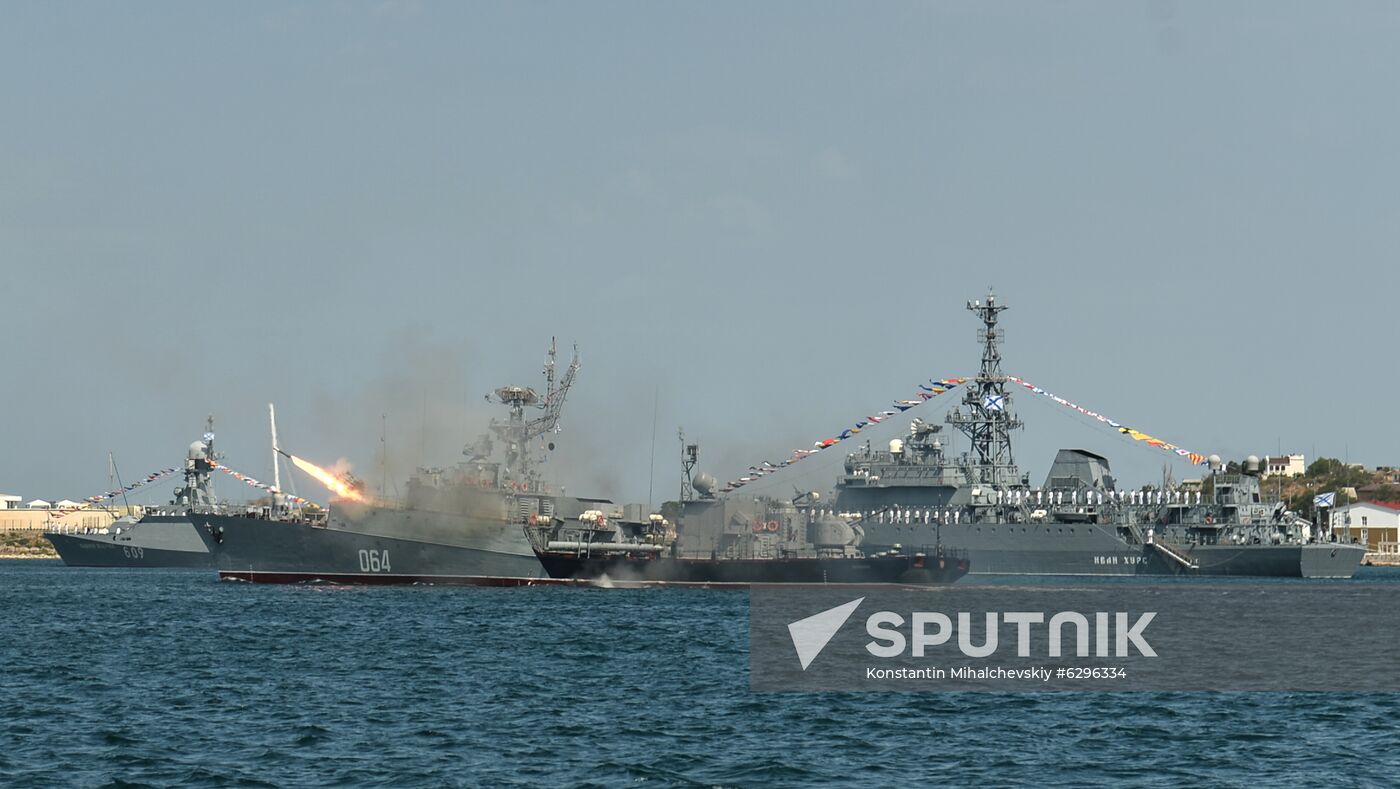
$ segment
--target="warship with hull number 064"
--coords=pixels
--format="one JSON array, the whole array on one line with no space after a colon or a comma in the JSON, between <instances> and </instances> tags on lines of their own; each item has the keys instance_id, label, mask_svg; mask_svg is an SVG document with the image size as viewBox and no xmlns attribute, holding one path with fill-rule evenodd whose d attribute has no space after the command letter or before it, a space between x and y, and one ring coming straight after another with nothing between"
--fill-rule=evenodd
<instances>
[{"instance_id":1,"label":"warship with hull number 064","mask_svg":"<svg viewBox=\"0 0 1400 789\"><path fill-rule=\"evenodd\" d=\"M543 396L528 386L505 386L494 391L494 401L508 408L505 421L492 420L488 433L464 449L466 460L449 469L419 469L409 482L403 503L382 501L354 490L331 500L328 512L306 513L291 507L262 507L239 513L194 510L193 521L212 553L221 579L274 583L319 582L366 584L408 584L527 585L550 582L528 543L522 527L528 518L575 518L587 511L615 507L610 501L556 494L539 471L545 454L555 446L548 440L557 428L565 399L579 369L578 350L560 380L555 377L555 347L551 345L545 366L546 387Z\"/></svg>"}]
</instances>

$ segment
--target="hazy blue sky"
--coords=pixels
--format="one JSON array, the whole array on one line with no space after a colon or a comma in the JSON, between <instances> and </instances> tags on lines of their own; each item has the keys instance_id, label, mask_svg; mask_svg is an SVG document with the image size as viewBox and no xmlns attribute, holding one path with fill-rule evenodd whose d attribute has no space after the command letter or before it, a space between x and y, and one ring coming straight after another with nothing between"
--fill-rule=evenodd
<instances>
[{"instance_id":1,"label":"hazy blue sky","mask_svg":"<svg viewBox=\"0 0 1400 789\"><path fill-rule=\"evenodd\" d=\"M212 412L229 466L267 476L266 402L277 402L284 445L320 463L344 457L375 481L381 415L387 415L391 481L421 459L445 465L482 427L485 393L504 383L535 384L550 336L582 346L583 368L565 414L557 474L572 490L646 499L655 397L659 398L655 499L676 490L676 425L702 444L702 467L724 478L836 432L928 379L976 371L975 324L962 305L994 285L1006 303L1006 370L1190 450L1233 456L1294 450L1400 465L1395 311L1400 243L1400 3L1138 3L5 3L0 6L0 268L3 275L0 492L78 498L105 488L108 450L128 477L177 462ZM1170 458L1040 400L1021 396L1018 459L1039 483L1058 445L1082 445L1107 453L1127 482L1151 480ZM774 477L773 487L829 485L836 452Z\"/></svg>"}]
</instances>

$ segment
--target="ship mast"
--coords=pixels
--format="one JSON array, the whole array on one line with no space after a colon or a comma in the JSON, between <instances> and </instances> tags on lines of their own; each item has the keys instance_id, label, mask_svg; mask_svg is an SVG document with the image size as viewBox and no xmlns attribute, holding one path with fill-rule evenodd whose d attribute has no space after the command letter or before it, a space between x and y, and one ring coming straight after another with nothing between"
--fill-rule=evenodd
<instances>
[{"instance_id":1,"label":"ship mast","mask_svg":"<svg viewBox=\"0 0 1400 789\"><path fill-rule=\"evenodd\" d=\"M271 445L271 455L273 467L273 485L274 489L280 492L282 490L280 479L279 448L276 427L274 403L269 403L268 406L270 423Z\"/></svg>"},{"instance_id":2,"label":"ship mast","mask_svg":"<svg viewBox=\"0 0 1400 789\"><path fill-rule=\"evenodd\" d=\"M206 430L201 440L191 445L187 454L184 471L184 485L175 489L173 503L187 508L217 504L217 499L212 489L210 476L217 465L218 457L214 450L213 418L211 414L206 421Z\"/></svg>"},{"instance_id":3,"label":"ship mast","mask_svg":"<svg viewBox=\"0 0 1400 789\"><path fill-rule=\"evenodd\" d=\"M1010 411L1010 398L1006 388L1007 379L1001 369L1001 356L998 344L1003 336L997 325L999 315L1007 307L996 303L995 294L989 291L985 301L969 301L966 308L982 320L983 325L978 331L978 338L983 347L981 366L978 374L966 388L961 407L947 414L947 422L968 436L972 450L965 467L970 482L1004 488L1021 486L1021 482L1012 454L1010 432L1023 425Z\"/></svg>"},{"instance_id":4,"label":"ship mast","mask_svg":"<svg viewBox=\"0 0 1400 789\"><path fill-rule=\"evenodd\" d=\"M214 447L214 419L212 414L207 416L206 423L206 430L203 436L204 450L204 455L193 464L198 495L195 504L212 505L218 503L212 488L212 472L215 467L220 456L216 455Z\"/></svg>"},{"instance_id":5,"label":"ship mast","mask_svg":"<svg viewBox=\"0 0 1400 789\"><path fill-rule=\"evenodd\" d=\"M573 383L580 365L577 346L574 347L573 358L562 379L556 383L555 374L556 344L552 338L543 373L546 379L546 392L542 400L532 387L506 386L495 390L496 401L511 408L507 422L491 420L490 430L506 444L506 469L508 477L530 485L539 482L533 470L535 462L530 450L530 440L558 430L558 423L567 394ZM525 418L527 407L542 411L542 415L529 419ZM474 448L468 447L463 453L471 454ZM553 449L552 442L547 448Z\"/></svg>"}]
</instances>

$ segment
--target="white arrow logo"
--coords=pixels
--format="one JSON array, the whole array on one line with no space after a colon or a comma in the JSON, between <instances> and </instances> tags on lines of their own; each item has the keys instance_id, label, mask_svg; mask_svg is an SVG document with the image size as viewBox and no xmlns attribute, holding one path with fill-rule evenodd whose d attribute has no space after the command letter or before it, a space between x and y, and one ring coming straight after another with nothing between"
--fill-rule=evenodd
<instances>
[{"instance_id":1,"label":"white arrow logo","mask_svg":"<svg viewBox=\"0 0 1400 789\"><path fill-rule=\"evenodd\" d=\"M789 632L804 672L863 601L863 597L842 605L794 622L788 625Z\"/></svg>"}]
</instances>

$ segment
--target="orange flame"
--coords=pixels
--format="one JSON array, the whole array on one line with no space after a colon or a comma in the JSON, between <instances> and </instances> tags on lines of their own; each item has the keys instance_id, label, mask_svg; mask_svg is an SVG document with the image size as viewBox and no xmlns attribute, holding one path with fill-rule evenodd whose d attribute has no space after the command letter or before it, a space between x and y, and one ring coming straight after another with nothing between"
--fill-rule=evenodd
<instances>
[{"instance_id":1,"label":"orange flame","mask_svg":"<svg viewBox=\"0 0 1400 789\"><path fill-rule=\"evenodd\" d=\"M356 501L366 501L364 495L358 490L352 487L334 474L312 463L294 455L287 454L293 464L298 468L319 481L338 496Z\"/></svg>"}]
</instances>

